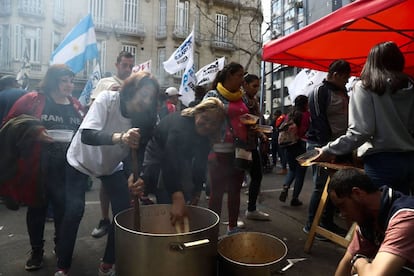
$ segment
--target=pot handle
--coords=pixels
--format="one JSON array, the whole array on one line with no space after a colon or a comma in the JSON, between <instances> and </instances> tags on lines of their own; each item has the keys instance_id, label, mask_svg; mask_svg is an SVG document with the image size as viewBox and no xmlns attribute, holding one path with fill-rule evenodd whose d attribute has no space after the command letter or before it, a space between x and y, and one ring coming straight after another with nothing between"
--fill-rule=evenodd
<instances>
[{"instance_id":1,"label":"pot handle","mask_svg":"<svg viewBox=\"0 0 414 276\"><path fill-rule=\"evenodd\" d=\"M193 242L177 243L172 243L170 244L170 248L171 250L183 252L184 250L193 248L201 246L203 246L210 243L210 240L208 239L201 239L203 240L191 241Z\"/></svg>"}]
</instances>

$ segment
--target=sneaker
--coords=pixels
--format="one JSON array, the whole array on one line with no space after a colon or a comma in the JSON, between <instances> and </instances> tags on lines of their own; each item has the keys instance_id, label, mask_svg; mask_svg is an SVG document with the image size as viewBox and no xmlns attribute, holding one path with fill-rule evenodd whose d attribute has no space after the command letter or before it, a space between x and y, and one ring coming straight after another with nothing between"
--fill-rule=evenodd
<instances>
[{"instance_id":1,"label":"sneaker","mask_svg":"<svg viewBox=\"0 0 414 276\"><path fill-rule=\"evenodd\" d=\"M102 219L104 220L100 220L98 227L93 229L91 236L95 238L99 238L107 234L110 226L110 222L109 219Z\"/></svg>"},{"instance_id":2,"label":"sneaker","mask_svg":"<svg viewBox=\"0 0 414 276\"><path fill-rule=\"evenodd\" d=\"M290 203L291 206L300 206L304 204L297 198L293 198Z\"/></svg>"},{"instance_id":3,"label":"sneaker","mask_svg":"<svg viewBox=\"0 0 414 276\"><path fill-rule=\"evenodd\" d=\"M237 222L237 227L241 229L244 229L245 227L245 223L243 221L239 220Z\"/></svg>"},{"instance_id":4,"label":"sneaker","mask_svg":"<svg viewBox=\"0 0 414 276\"><path fill-rule=\"evenodd\" d=\"M44 250L41 248L35 248L33 249L32 249L30 254L31 254L30 258L27 261L25 265L25 269L29 271L37 270L43 267L43 258Z\"/></svg>"},{"instance_id":5,"label":"sneaker","mask_svg":"<svg viewBox=\"0 0 414 276\"><path fill-rule=\"evenodd\" d=\"M115 267L115 265L113 265L101 263L98 270L98 276L116 276Z\"/></svg>"},{"instance_id":6,"label":"sneaker","mask_svg":"<svg viewBox=\"0 0 414 276\"><path fill-rule=\"evenodd\" d=\"M281 202L285 202L288 195L288 188L286 187L284 187L280 194L279 199Z\"/></svg>"},{"instance_id":7,"label":"sneaker","mask_svg":"<svg viewBox=\"0 0 414 276\"><path fill-rule=\"evenodd\" d=\"M250 211L246 210L245 215L247 219L254 220L265 221L269 221L270 219L269 214L266 213L258 210Z\"/></svg>"},{"instance_id":8,"label":"sneaker","mask_svg":"<svg viewBox=\"0 0 414 276\"><path fill-rule=\"evenodd\" d=\"M318 234L316 234L315 237L316 240L321 241L328 241L328 239ZM302 229L304 233L309 234L310 230L311 229L306 226L305 225Z\"/></svg>"},{"instance_id":9,"label":"sneaker","mask_svg":"<svg viewBox=\"0 0 414 276\"><path fill-rule=\"evenodd\" d=\"M230 230L228 226L227 228L227 235L231 235L242 232L244 231L238 227L235 227Z\"/></svg>"},{"instance_id":10,"label":"sneaker","mask_svg":"<svg viewBox=\"0 0 414 276\"><path fill-rule=\"evenodd\" d=\"M59 270L55 272L54 276L67 276L69 275L67 270L61 269L59 269Z\"/></svg>"}]
</instances>

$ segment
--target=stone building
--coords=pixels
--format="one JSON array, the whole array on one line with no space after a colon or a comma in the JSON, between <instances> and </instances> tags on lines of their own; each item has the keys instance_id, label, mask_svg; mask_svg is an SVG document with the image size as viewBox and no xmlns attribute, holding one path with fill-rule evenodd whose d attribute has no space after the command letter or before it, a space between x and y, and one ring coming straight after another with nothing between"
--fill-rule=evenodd
<instances>
[{"instance_id":1,"label":"stone building","mask_svg":"<svg viewBox=\"0 0 414 276\"><path fill-rule=\"evenodd\" d=\"M136 64L151 60L153 73L158 77L162 87L173 85L179 86L181 74L169 75L164 71L162 64L182 42L191 31L193 24L195 29L195 57L196 69L224 55L227 61L240 62L249 72L259 74L261 42L260 28L262 20L261 0L198 0L194 1L172 0L7 0L0 0L0 75L18 72L26 58L30 63L30 88L35 88L36 84L44 75L48 67L51 54L71 29L90 11L94 21L99 53L99 58L86 64L84 71L77 73L75 93L80 91L97 61L100 65L102 72L113 72L117 54L123 49L135 54Z\"/></svg>"}]
</instances>

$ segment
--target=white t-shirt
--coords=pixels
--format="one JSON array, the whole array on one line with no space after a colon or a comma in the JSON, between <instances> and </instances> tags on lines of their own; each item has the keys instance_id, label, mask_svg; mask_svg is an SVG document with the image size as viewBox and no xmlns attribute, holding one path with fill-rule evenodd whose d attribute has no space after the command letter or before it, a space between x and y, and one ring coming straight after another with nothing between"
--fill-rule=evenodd
<instances>
[{"instance_id":1,"label":"white t-shirt","mask_svg":"<svg viewBox=\"0 0 414 276\"><path fill-rule=\"evenodd\" d=\"M129 147L121 144L94 146L85 144L81 142L81 130L86 129L101 130L107 133L124 132L131 128L131 120L122 116L120 108L120 94L116 91L102 91L94 101L74 137L67 152L67 159L69 164L83 173L97 177L106 175L110 175L115 172L122 169L122 160L126 158L129 152Z\"/></svg>"}]
</instances>

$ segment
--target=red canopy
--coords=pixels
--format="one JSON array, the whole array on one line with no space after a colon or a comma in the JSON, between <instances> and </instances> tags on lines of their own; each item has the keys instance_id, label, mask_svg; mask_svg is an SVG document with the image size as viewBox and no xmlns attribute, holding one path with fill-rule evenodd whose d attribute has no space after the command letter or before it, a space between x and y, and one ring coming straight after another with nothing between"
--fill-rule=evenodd
<instances>
[{"instance_id":1,"label":"red canopy","mask_svg":"<svg viewBox=\"0 0 414 276\"><path fill-rule=\"evenodd\" d=\"M263 46L263 60L270 62L299 67L327 71L330 63L337 59L344 59L351 63L351 67L354 74L359 74L365 62L368 52L375 44L386 41L394 41L400 48L404 54L406 61L406 72L414 77L414 0L358 0L346 6L291 34L269 42Z\"/></svg>"}]
</instances>

